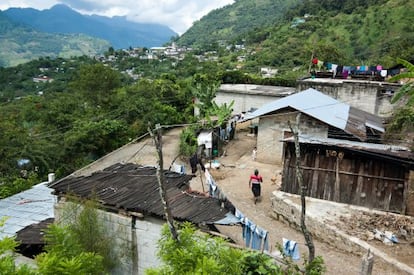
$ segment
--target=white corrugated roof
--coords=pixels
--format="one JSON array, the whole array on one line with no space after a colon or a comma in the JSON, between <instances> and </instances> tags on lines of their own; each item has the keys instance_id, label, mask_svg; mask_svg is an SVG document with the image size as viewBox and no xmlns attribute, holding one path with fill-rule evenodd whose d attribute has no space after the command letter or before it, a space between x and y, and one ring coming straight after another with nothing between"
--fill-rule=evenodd
<instances>
[{"instance_id":1,"label":"white corrugated roof","mask_svg":"<svg viewBox=\"0 0 414 275\"><path fill-rule=\"evenodd\" d=\"M0 200L0 218L4 217L8 217L5 223L4 227L0 228L0 239L7 236L10 237L15 235L20 230L32 224L37 223L46 219L54 217L54 204L56 200L56 196L52 194L53 189L47 187L47 181L33 186L32 188L4 199Z\"/></svg>"},{"instance_id":2,"label":"white corrugated roof","mask_svg":"<svg viewBox=\"0 0 414 275\"><path fill-rule=\"evenodd\" d=\"M303 91L269 103L261 107L252 113L247 113L244 120L252 119L288 107L290 107L315 118L334 127L344 130L348 120L350 105L341 102L314 89L310 88Z\"/></svg>"}]
</instances>

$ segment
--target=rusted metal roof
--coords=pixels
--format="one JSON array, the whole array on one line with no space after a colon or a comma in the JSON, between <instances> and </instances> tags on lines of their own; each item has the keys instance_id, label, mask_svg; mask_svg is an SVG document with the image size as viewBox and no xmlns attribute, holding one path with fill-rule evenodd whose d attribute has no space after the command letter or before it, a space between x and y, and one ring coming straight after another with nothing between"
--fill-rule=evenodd
<instances>
[{"instance_id":1,"label":"rusted metal roof","mask_svg":"<svg viewBox=\"0 0 414 275\"><path fill-rule=\"evenodd\" d=\"M396 161L403 165L407 165L412 168L414 168L414 153L407 148L401 146L389 145L385 144L365 143L339 139L316 137L305 135L299 135L299 142L305 144L309 144L330 146L334 146L340 148L345 148L351 150L358 151L362 153L369 154L378 158L382 158ZM289 137L280 141L289 142L294 142L294 137Z\"/></svg>"},{"instance_id":2,"label":"rusted metal roof","mask_svg":"<svg viewBox=\"0 0 414 275\"><path fill-rule=\"evenodd\" d=\"M141 213L145 215L164 217L164 212L162 203L160 198L159 187L155 167L141 166L132 163L122 164L117 163L101 171L97 171L89 176L69 177L65 178L53 183L50 187L54 189L56 195L74 194L82 198L90 198L94 196L105 206L109 208ZM229 209L221 206L221 202L217 199L194 193L188 191L189 182L193 176L187 175L165 170L164 175L167 196L173 217L178 220L199 223L211 224L224 219L229 211Z\"/></svg>"},{"instance_id":3,"label":"rusted metal roof","mask_svg":"<svg viewBox=\"0 0 414 275\"><path fill-rule=\"evenodd\" d=\"M44 231L49 225L53 223L54 219L55 218L48 218L48 219L41 221L42 222L32 224L20 230L16 233L16 240L20 243L18 244L27 245L42 245L46 242L43 239Z\"/></svg>"}]
</instances>

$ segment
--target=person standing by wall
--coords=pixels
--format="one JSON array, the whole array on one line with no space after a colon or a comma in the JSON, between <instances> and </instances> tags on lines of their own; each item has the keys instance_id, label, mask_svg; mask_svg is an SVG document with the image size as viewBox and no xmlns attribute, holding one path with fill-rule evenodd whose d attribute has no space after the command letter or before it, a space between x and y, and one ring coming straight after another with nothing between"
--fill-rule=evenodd
<instances>
[{"instance_id":1,"label":"person standing by wall","mask_svg":"<svg viewBox=\"0 0 414 275\"><path fill-rule=\"evenodd\" d=\"M250 187L254 196L254 203L256 204L261 194L261 184L263 181L262 177L259 173L258 169L255 169L254 172L255 173L251 175L249 181L249 189Z\"/></svg>"}]
</instances>

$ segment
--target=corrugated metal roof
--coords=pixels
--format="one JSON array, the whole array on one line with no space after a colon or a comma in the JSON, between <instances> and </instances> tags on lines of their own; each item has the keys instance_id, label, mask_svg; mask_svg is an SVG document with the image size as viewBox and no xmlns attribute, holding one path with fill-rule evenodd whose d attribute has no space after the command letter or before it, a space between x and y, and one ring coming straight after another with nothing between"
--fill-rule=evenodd
<instances>
[{"instance_id":1,"label":"corrugated metal roof","mask_svg":"<svg viewBox=\"0 0 414 275\"><path fill-rule=\"evenodd\" d=\"M43 241L43 236L44 236L43 232L48 226L54 222L54 218L49 218L47 219L42 221L38 223L32 224L20 230L16 233L16 239L20 244L27 245L41 245L45 243L44 239Z\"/></svg>"},{"instance_id":2,"label":"corrugated metal roof","mask_svg":"<svg viewBox=\"0 0 414 275\"><path fill-rule=\"evenodd\" d=\"M317 137L305 135L299 135L299 143L310 144L314 144L332 146L346 148L363 151L372 152L388 156L392 156L396 158L407 160L410 164L414 164L414 153L405 147L386 144L367 143L347 140L339 139ZM295 137L290 137L282 140L283 141L293 142Z\"/></svg>"},{"instance_id":3,"label":"corrugated metal roof","mask_svg":"<svg viewBox=\"0 0 414 275\"><path fill-rule=\"evenodd\" d=\"M6 198L1 200L0 201L0 217L8 217L3 228L0 228L0 239L7 236L8 237L14 236L17 232L29 225L38 223L49 218L54 218L54 205L56 198L52 193L53 189L49 188L46 182L34 186L30 189Z\"/></svg>"},{"instance_id":4,"label":"corrugated metal roof","mask_svg":"<svg viewBox=\"0 0 414 275\"><path fill-rule=\"evenodd\" d=\"M83 198L87 198L96 195L101 203L105 206L160 217L164 217L164 212L159 193L159 188L155 167L141 166L130 163L125 164L115 164L101 171L96 172L89 176L69 177L59 180L51 185L57 195L74 194ZM198 194L187 192L189 181L194 177L191 175L187 175L165 170L164 175L166 183L166 190L172 214L175 219L185 221L210 224L225 218L230 209L221 207L221 202L217 199Z\"/></svg>"},{"instance_id":5,"label":"corrugated metal roof","mask_svg":"<svg viewBox=\"0 0 414 275\"><path fill-rule=\"evenodd\" d=\"M324 94L314 89L311 88L304 91L274 101L261 107L253 113L246 115L245 119L250 119L264 115L285 108L290 107L307 114L325 123L340 129L344 130L348 119L348 115L350 106Z\"/></svg>"},{"instance_id":6,"label":"corrugated metal roof","mask_svg":"<svg viewBox=\"0 0 414 275\"><path fill-rule=\"evenodd\" d=\"M248 120L268 114L289 107L295 109L312 117L324 123L344 131L357 137L362 140L365 140L366 136L366 126L370 127L379 131L384 132L384 130L381 119L379 117L361 110L351 107L347 104L343 103L312 88L306 90L274 101L261 107L254 112L246 114L245 119L243 120Z\"/></svg>"}]
</instances>

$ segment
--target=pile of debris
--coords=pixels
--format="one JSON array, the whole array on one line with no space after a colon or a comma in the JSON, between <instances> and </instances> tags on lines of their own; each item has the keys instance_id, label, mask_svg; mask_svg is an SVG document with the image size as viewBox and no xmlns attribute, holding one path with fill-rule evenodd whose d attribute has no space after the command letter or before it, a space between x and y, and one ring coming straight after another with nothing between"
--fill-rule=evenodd
<instances>
[{"instance_id":1,"label":"pile of debris","mask_svg":"<svg viewBox=\"0 0 414 275\"><path fill-rule=\"evenodd\" d=\"M381 237L385 238L384 244L387 238L393 242L405 242L414 244L414 218L409 216L404 216L388 213L384 214L363 212L360 212L348 217L340 216L339 219L341 223L340 226L347 234L352 235L364 240L372 240Z\"/></svg>"}]
</instances>

